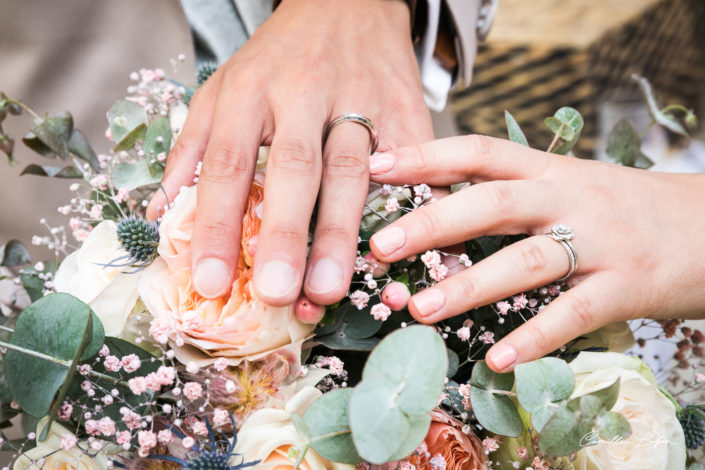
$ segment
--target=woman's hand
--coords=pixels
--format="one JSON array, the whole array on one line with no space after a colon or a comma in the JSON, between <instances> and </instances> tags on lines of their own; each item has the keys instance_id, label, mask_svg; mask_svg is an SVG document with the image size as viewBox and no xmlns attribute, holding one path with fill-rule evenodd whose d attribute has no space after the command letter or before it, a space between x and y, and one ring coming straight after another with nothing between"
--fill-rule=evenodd
<instances>
[{"instance_id":1,"label":"woman's hand","mask_svg":"<svg viewBox=\"0 0 705 470\"><path fill-rule=\"evenodd\" d=\"M306 295L315 303L331 304L344 296L350 281L356 252L359 223L368 187L369 135L364 127L350 122L336 127L322 150L323 132L327 122L341 114L355 112L369 117L378 129L382 149L433 139L430 116L424 103L418 69L411 41L408 6L401 0L284 0L267 22L260 27L250 40L200 88L193 98L185 127L168 159L163 186L170 199L176 196L181 186L192 185L198 162L203 161L198 187L198 209L192 247L192 267L195 288L205 297L217 297L231 288L240 248L242 215L253 176L259 144L272 146L267 168L263 222L259 237L255 267L255 284L258 297L275 306L295 302L303 282ZM308 223L318 197L318 221L307 266ZM160 191L150 205L148 215L154 219L166 202Z\"/></svg>"},{"instance_id":2,"label":"woman's hand","mask_svg":"<svg viewBox=\"0 0 705 470\"><path fill-rule=\"evenodd\" d=\"M574 244L579 264L569 283L573 286L530 320L494 345L485 357L494 371L507 371L519 363L537 359L578 336L612 322L640 317L665 319L704 316L705 297L705 175L677 175L651 172L550 154L504 140L475 135L445 139L374 155L371 159L372 179L383 184L422 183L445 185L468 181L476 184L403 217L371 237L372 254L384 262L396 261L418 253L485 235L514 234L534 235L503 249L471 267L411 297L409 308L414 317L424 323L433 323L520 292L538 288L562 277L569 271L569 258L562 244L545 235L554 224L566 224L575 230Z\"/></svg>"}]
</instances>

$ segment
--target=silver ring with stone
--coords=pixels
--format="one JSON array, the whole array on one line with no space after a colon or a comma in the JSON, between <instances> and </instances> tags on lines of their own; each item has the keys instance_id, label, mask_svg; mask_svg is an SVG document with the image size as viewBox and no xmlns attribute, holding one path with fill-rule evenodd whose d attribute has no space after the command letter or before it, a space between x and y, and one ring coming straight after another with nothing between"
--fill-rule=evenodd
<instances>
[{"instance_id":1,"label":"silver ring with stone","mask_svg":"<svg viewBox=\"0 0 705 470\"><path fill-rule=\"evenodd\" d=\"M566 280L576 271L578 264L578 260L577 253L571 241L576 236L572 228L563 224L552 225L549 231L545 235L560 243L563 247L568 255L569 259L569 270L565 275L556 281L560 283Z\"/></svg>"},{"instance_id":2,"label":"silver ring with stone","mask_svg":"<svg viewBox=\"0 0 705 470\"><path fill-rule=\"evenodd\" d=\"M356 113L347 113L337 117L327 124L324 134L324 145L327 140L331 132L336 126L345 122L353 122L364 126L368 131L370 138L370 154L373 154L377 149L379 141L379 137L375 127L371 120L362 114Z\"/></svg>"}]
</instances>

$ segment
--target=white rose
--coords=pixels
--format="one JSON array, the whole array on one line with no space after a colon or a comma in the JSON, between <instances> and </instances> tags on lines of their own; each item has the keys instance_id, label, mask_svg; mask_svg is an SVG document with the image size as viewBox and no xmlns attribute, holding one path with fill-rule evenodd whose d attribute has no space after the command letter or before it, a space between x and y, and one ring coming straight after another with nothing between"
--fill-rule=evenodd
<instances>
[{"instance_id":1,"label":"white rose","mask_svg":"<svg viewBox=\"0 0 705 470\"><path fill-rule=\"evenodd\" d=\"M140 273L130 274L123 272L126 268L103 266L107 264L124 264L128 253L122 248L117 236L117 224L112 221L103 221L94 228L78 250L70 254L62 263L55 275L54 284L57 291L71 294L89 305L100 319L108 336L118 336L122 332L128 317L138 298L138 285ZM128 266L127 271L132 271Z\"/></svg>"},{"instance_id":2,"label":"white rose","mask_svg":"<svg viewBox=\"0 0 705 470\"><path fill-rule=\"evenodd\" d=\"M61 443L61 438L65 436L73 436L74 434L60 424L53 422L45 440L40 442L38 438L36 447L20 455L14 463L13 470L108 470L112 459L105 455L107 450L117 451L117 446L110 445L100 452L86 450L89 446L84 442L80 442L68 450L62 450ZM38 437L49 419L43 418L37 425L36 433ZM43 465L39 466L38 459L44 459Z\"/></svg>"},{"instance_id":3,"label":"white rose","mask_svg":"<svg viewBox=\"0 0 705 470\"><path fill-rule=\"evenodd\" d=\"M573 397L583 395L605 387L620 377L620 387L618 399L613 410L623 415L631 425L631 437L620 442L609 442L600 440L597 445L584 447L577 455L577 459L574 463L575 470L679 470L685 468L686 452L684 434L676 417L674 404L659 390L656 379L650 369L638 358L611 352L581 352L570 365L575 377L576 384Z\"/></svg>"},{"instance_id":4,"label":"white rose","mask_svg":"<svg viewBox=\"0 0 705 470\"><path fill-rule=\"evenodd\" d=\"M294 461L289 456L289 449L294 448L301 450L305 445L305 440L297 432L290 418L291 414L295 413L302 416L311 404L323 394L319 390L311 386L305 386L287 402L285 409L262 409L255 412L247 419L237 434L237 444L234 451L244 457L244 462L257 461L261 462L255 468L286 468L293 467ZM331 462L319 456L313 449L309 449L301 465L302 470L353 470L355 466Z\"/></svg>"}]
</instances>

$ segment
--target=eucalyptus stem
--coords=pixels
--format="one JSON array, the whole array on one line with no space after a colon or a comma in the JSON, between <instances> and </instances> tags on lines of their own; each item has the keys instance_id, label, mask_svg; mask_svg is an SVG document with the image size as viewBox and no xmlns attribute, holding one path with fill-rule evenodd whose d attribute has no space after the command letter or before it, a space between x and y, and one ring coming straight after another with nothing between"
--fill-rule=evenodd
<instances>
[{"instance_id":1,"label":"eucalyptus stem","mask_svg":"<svg viewBox=\"0 0 705 470\"><path fill-rule=\"evenodd\" d=\"M17 105L30 114L38 122L36 123L41 123L43 120L35 111L23 103L24 102L13 100L9 100L9 102Z\"/></svg>"},{"instance_id":2,"label":"eucalyptus stem","mask_svg":"<svg viewBox=\"0 0 705 470\"><path fill-rule=\"evenodd\" d=\"M555 132L554 137L546 151L547 153L551 153L554 149L555 146L560 138L558 133L556 133Z\"/></svg>"},{"instance_id":3,"label":"eucalyptus stem","mask_svg":"<svg viewBox=\"0 0 705 470\"><path fill-rule=\"evenodd\" d=\"M62 360L42 353L9 343L0 340L0 347L16 351L29 356L56 364L69 369L72 363L71 361ZM126 382L112 376L91 370L89 375L96 378L106 380L125 387L129 386Z\"/></svg>"},{"instance_id":4,"label":"eucalyptus stem","mask_svg":"<svg viewBox=\"0 0 705 470\"><path fill-rule=\"evenodd\" d=\"M48 355L32 350L19 346L14 345L0 340L0 347L16 351L33 357L60 365L67 368L71 367L71 361L67 361L56 358L52 356Z\"/></svg>"},{"instance_id":5,"label":"eucalyptus stem","mask_svg":"<svg viewBox=\"0 0 705 470\"><path fill-rule=\"evenodd\" d=\"M0 326L0 330L5 331L12 333L14 332L14 329L1 325Z\"/></svg>"}]
</instances>

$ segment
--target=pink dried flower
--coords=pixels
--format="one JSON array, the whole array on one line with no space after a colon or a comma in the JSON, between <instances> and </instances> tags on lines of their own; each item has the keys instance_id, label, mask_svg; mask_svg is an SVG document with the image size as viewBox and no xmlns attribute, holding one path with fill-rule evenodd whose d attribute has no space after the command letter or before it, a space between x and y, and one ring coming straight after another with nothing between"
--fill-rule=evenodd
<instances>
[{"instance_id":1,"label":"pink dried flower","mask_svg":"<svg viewBox=\"0 0 705 470\"><path fill-rule=\"evenodd\" d=\"M104 367L108 370L115 372L119 372L122 367L122 363L121 363L120 359L113 355L110 355L104 358Z\"/></svg>"},{"instance_id":2,"label":"pink dried flower","mask_svg":"<svg viewBox=\"0 0 705 470\"><path fill-rule=\"evenodd\" d=\"M361 290L357 290L351 294L350 297L352 305L356 307L359 311L366 307L368 303L370 298L369 294Z\"/></svg>"},{"instance_id":3,"label":"pink dried flower","mask_svg":"<svg viewBox=\"0 0 705 470\"><path fill-rule=\"evenodd\" d=\"M225 370L228 366L228 362L226 358L220 357L214 362L213 366L216 371L221 371Z\"/></svg>"},{"instance_id":4,"label":"pink dried flower","mask_svg":"<svg viewBox=\"0 0 705 470\"><path fill-rule=\"evenodd\" d=\"M106 416L102 418L102 419L98 421L98 427L101 433L105 436L111 436L115 434L116 430L115 422L111 418Z\"/></svg>"},{"instance_id":5,"label":"pink dried flower","mask_svg":"<svg viewBox=\"0 0 705 470\"><path fill-rule=\"evenodd\" d=\"M116 442L121 445L126 444L128 444L131 440L131 435L129 431L122 431L116 435Z\"/></svg>"},{"instance_id":6,"label":"pink dried flower","mask_svg":"<svg viewBox=\"0 0 705 470\"><path fill-rule=\"evenodd\" d=\"M471 385L469 384L460 384L458 388L458 392L461 396L465 398L469 398L470 397Z\"/></svg>"},{"instance_id":7,"label":"pink dried flower","mask_svg":"<svg viewBox=\"0 0 705 470\"><path fill-rule=\"evenodd\" d=\"M215 426L222 426L229 423L229 414L226 410L220 409L216 409L214 412L213 417L213 421Z\"/></svg>"},{"instance_id":8,"label":"pink dried flower","mask_svg":"<svg viewBox=\"0 0 705 470\"><path fill-rule=\"evenodd\" d=\"M207 427L203 421L197 420L192 423L192 430L196 435L200 436L204 436L208 435L208 431Z\"/></svg>"},{"instance_id":9,"label":"pink dried flower","mask_svg":"<svg viewBox=\"0 0 705 470\"><path fill-rule=\"evenodd\" d=\"M90 420L85 421L84 425L85 429L88 434L93 436L97 436L101 434L98 423L98 421L92 419L88 419Z\"/></svg>"},{"instance_id":10,"label":"pink dried flower","mask_svg":"<svg viewBox=\"0 0 705 470\"><path fill-rule=\"evenodd\" d=\"M511 305L506 301L500 301L495 304L498 310L501 315L507 315L511 308Z\"/></svg>"},{"instance_id":11,"label":"pink dried flower","mask_svg":"<svg viewBox=\"0 0 705 470\"><path fill-rule=\"evenodd\" d=\"M141 448L150 449L157 445L157 437L154 432L147 430L142 430L138 432L138 443Z\"/></svg>"},{"instance_id":12,"label":"pink dried flower","mask_svg":"<svg viewBox=\"0 0 705 470\"><path fill-rule=\"evenodd\" d=\"M550 468L550 463L544 460L541 457L537 456L533 459L531 465L534 469L535 470L549 470Z\"/></svg>"},{"instance_id":13,"label":"pink dried flower","mask_svg":"<svg viewBox=\"0 0 705 470\"><path fill-rule=\"evenodd\" d=\"M513 297L513 309L516 310L520 310L524 308L528 305L528 300L525 294L523 293Z\"/></svg>"},{"instance_id":14,"label":"pink dried flower","mask_svg":"<svg viewBox=\"0 0 705 470\"><path fill-rule=\"evenodd\" d=\"M176 370L174 367L166 366L160 366L156 373L156 377L159 383L164 386L168 386L172 385L176 377Z\"/></svg>"},{"instance_id":15,"label":"pink dried flower","mask_svg":"<svg viewBox=\"0 0 705 470\"><path fill-rule=\"evenodd\" d=\"M162 385L162 383L157 373L153 372L148 374L145 378L146 384L147 389L154 391L159 391Z\"/></svg>"},{"instance_id":16,"label":"pink dried flower","mask_svg":"<svg viewBox=\"0 0 705 470\"><path fill-rule=\"evenodd\" d=\"M169 341L169 336L173 330L170 326L159 320L153 319L150 324L149 334L157 343L161 344L165 344Z\"/></svg>"},{"instance_id":17,"label":"pink dried flower","mask_svg":"<svg viewBox=\"0 0 705 470\"><path fill-rule=\"evenodd\" d=\"M193 447L195 445L195 441L192 437L188 436L182 440L182 444L185 449L189 449Z\"/></svg>"},{"instance_id":18,"label":"pink dried flower","mask_svg":"<svg viewBox=\"0 0 705 470\"><path fill-rule=\"evenodd\" d=\"M67 435L62 435L60 441L61 449L64 450L70 450L74 448L77 442L77 437L71 434L65 434Z\"/></svg>"},{"instance_id":19,"label":"pink dried flower","mask_svg":"<svg viewBox=\"0 0 705 470\"><path fill-rule=\"evenodd\" d=\"M529 455L528 450L526 447L522 446L518 448L517 447L516 452L517 456L521 459L525 459L528 458Z\"/></svg>"},{"instance_id":20,"label":"pink dried flower","mask_svg":"<svg viewBox=\"0 0 705 470\"><path fill-rule=\"evenodd\" d=\"M139 395L145 392L147 388L147 383L145 377L135 377L128 380L128 385L132 393L136 395Z\"/></svg>"},{"instance_id":21,"label":"pink dried flower","mask_svg":"<svg viewBox=\"0 0 705 470\"><path fill-rule=\"evenodd\" d=\"M121 360L121 364L124 370L128 373L133 373L141 367L141 361L136 354L131 354L124 356Z\"/></svg>"},{"instance_id":22,"label":"pink dried flower","mask_svg":"<svg viewBox=\"0 0 705 470\"><path fill-rule=\"evenodd\" d=\"M69 419L70 418L73 411L73 407L72 405L68 403L64 403L59 409L57 416L60 420L64 420L65 421Z\"/></svg>"},{"instance_id":23,"label":"pink dried flower","mask_svg":"<svg viewBox=\"0 0 705 470\"><path fill-rule=\"evenodd\" d=\"M443 264L437 264L439 265L432 266L429 270L429 274L432 279L438 282L444 280L447 276L449 271L447 266Z\"/></svg>"},{"instance_id":24,"label":"pink dried flower","mask_svg":"<svg viewBox=\"0 0 705 470\"><path fill-rule=\"evenodd\" d=\"M400 207L399 203L397 199L393 197L391 197L386 201L385 206L385 210L390 213L394 213L400 209Z\"/></svg>"},{"instance_id":25,"label":"pink dried flower","mask_svg":"<svg viewBox=\"0 0 705 470\"><path fill-rule=\"evenodd\" d=\"M164 429L160 431L159 431L157 435L158 442L162 444L168 444L173 441L174 437L173 433L168 429Z\"/></svg>"},{"instance_id":26,"label":"pink dried flower","mask_svg":"<svg viewBox=\"0 0 705 470\"><path fill-rule=\"evenodd\" d=\"M427 268L431 269L431 268L440 264L441 262L441 256L437 251L433 250L425 252L421 257L421 260Z\"/></svg>"},{"instance_id":27,"label":"pink dried flower","mask_svg":"<svg viewBox=\"0 0 705 470\"><path fill-rule=\"evenodd\" d=\"M128 409L125 408L121 410L122 416L122 420L129 429L139 429L141 425L141 419L140 415Z\"/></svg>"},{"instance_id":28,"label":"pink dried flower","mask_svg":"<svg viewBox=\"0 0 705 470\"><path fill-rule=\"evenodd\" d=\"M471 335L470 328L466 327L462 327L458 329L456 334L461 341L467 341L469 340Z\"/></svg>"},{"instance_id":29,"label":"pink dried flower","mask_svg":"<svg viewBox=\"0 0 705 470\"><path fill-rule=\"evenodd\" d=\"M78 371L80 375L86 376L91 373L92 367L88 364L83 364L78 367Z\"/></svg>"},{"instance_id":30,"label":"pink dried flower","mask_svg":"<svg viewBox=\"0 0 705 470\"><path fill-rule=\"evenodd\" d=\"M99 356L104 357L110 354L110 351L108 346L104 344L101 348L99 352Z\"/></svg>"},{"instance_id":31,"label":"pink dried flower","mask_svg":"<svg viewBox=\"0 0 705 470\"><path fill-rule=\"evenodd\" d=\"M186 399L190 401L194 401L198 399L202 396L203 389L201 384L197 382L188 382L184 384L183 393Z\"/></svg>"},{"instance_id":32,"label":"pink dried flower","mask_svg":"<svg viewBox=\"0 0 705 470\"><path fill-rule=\"evenodd\" d=\"M487 438L482 441L483 448L488 452L493 452L499 449L499 445L495 438Z\"/></svg>"},{"instance_id":33,"label":"pink dried flower","mask_svg":"<svg viewBox=\"0 0 705 470\"><path fill-rule=\"evenodd\" d=\"M386 304L381 303L373 306L371 310L371 314L374 318L376 320L386 321L391 314L391 310Z\"/></svg>"},{"instance_id":34,"label":"pink dried flower","mask_svg":"<svg viewBox=\"0 0 705 470\"><path fill-rule=\"evenodd\" d=\"M488 344L493 344L495 343L494 334L493 332L485 331L481 336L480 334L480 339L483 343Z\"/></svg>"}]
</instances>

